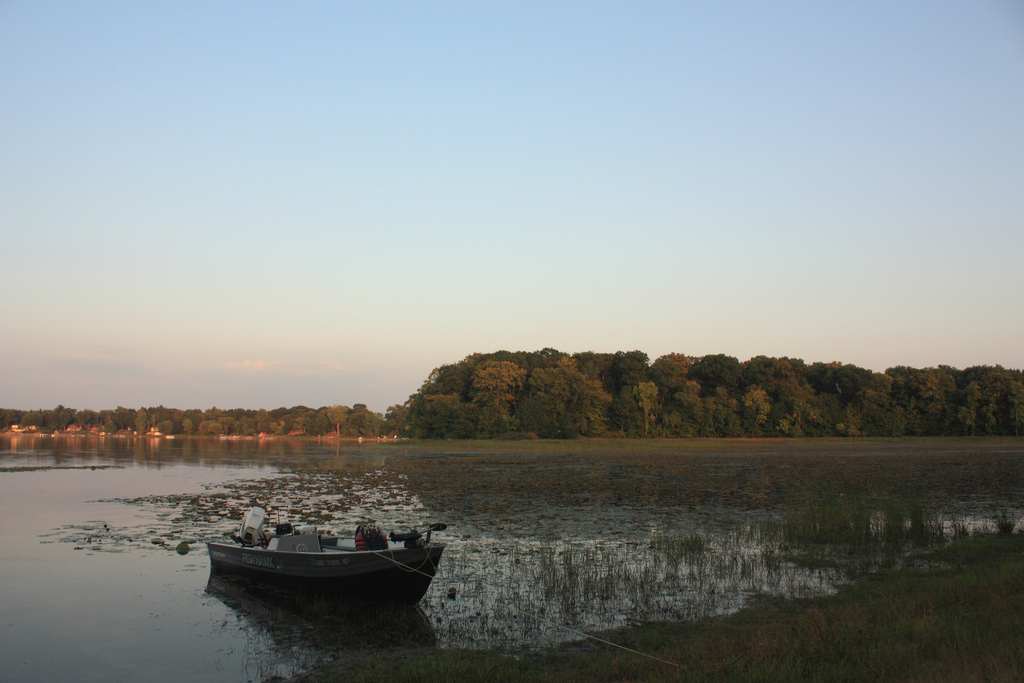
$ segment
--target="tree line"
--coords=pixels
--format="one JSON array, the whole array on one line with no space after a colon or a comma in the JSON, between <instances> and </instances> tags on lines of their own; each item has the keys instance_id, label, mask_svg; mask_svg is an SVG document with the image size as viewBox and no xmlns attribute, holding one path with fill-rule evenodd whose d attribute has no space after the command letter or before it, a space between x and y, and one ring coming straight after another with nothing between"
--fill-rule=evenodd
<instances>
[{"instance_id":1,"label":"tree line","mask_svg":"<svg viewBox=\"0 0 1024 683\"><path fill-rule=\"evenodd\" d=\"M789 436L1019 435L1024 433L1024 372L994 366L917 368L898 366L880 373L841 362L807 364L801 359L758 356L744 362L723 353L696 357L673 353L651 360L641 351L566 354L552 348L533 352L501 352L472 355L459 362L436 368L405 405L404 433L419 438L479 438L531 435L555 438L586 436L676 437Z\"/></svg>"},{"instance_id":2,"label":"tree line","mask_svg":"<svg viewBox=\"0 0 1024 683\"><path fill-rule=\"evenodd\" d=\"M358 403L351 406L337 405L314 408L299 406L269 410L221 409L214 407L205 410L167 408L163 406L132 408L119 407L109 410L77 410L60 406L46 410L28 410L0 409L0 428L5 429L17 424L24 429L34 427L40 431L63 431L74 425L87 430L95 428L110 433L133 431L140 434L156 430L164 434L218 436L222 435L247 436L262 433L279 436L318 436L330 434L346 437L365 437L398 434L404 420L405 408L400 405L391 407L383 414L369 410L365 404Z\"/></svg>"},{"instance_id":3,"label":"tree line","mask_svg":"<svg viewBox=\"0 0 1024 683\"><path fill-rule=\"evenodd\" d=\"M743 362L722 353L698 357L672 353L651 361L643 351L565 353L549 348L538 351L477 354L433 370L419 390L404 403L377 414L362 404L256 410L233 409L181 410L162 406L94 411L64 408L25 411L0 409L0 430L15 424L45 431L63 430L72 425L109 432L158 430L163 434L319 436L329 434L350 437L400 434L417 438L463 438L617 436L652 437L1024 435L1024 372L997 366L914 368L899 365L880 373L841 362L807 364L801 359L758 356Z\"/></svg>"}]
</instances>

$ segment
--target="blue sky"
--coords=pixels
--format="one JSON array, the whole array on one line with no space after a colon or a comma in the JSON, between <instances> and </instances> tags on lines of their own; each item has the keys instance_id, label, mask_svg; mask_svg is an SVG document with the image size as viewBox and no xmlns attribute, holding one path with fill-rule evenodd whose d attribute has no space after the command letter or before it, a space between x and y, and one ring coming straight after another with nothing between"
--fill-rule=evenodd
<instances>
[{"instance_id":1,"label":"blue sky","mask_svg":"<svg viewBox=\"0 0 1024 683\"><path fill-rule=\"evenodd\" d=\"M1016 1L865 3L545 3L484 7L479 3L304 4L264 3L54 3L0 1L0 247L4 251L0 305L0 405L15 407L138 405L261 407L363 401L376 408L404 400L436 365L498 348L710 353L786 355L872 367L1024 363L1024 8Z\"/></svg>"}]
</instances>

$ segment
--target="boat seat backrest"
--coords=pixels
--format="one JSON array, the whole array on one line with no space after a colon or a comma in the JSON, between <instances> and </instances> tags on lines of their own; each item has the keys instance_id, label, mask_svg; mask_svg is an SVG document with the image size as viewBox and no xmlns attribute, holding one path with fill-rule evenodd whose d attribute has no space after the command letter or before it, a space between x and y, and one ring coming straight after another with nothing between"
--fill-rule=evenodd
<instances>
[{"instance_id":1,"label":"boat seat backrest","mask_svg":"<svg viewBox=\"0 0 1024 683\"><path fill-rule=\"evenodd\" d=\"M313 534L304 534L300 535L287 535L273 538L277 541L275 550L285 552L321 552L321 548L318 536Z\"/></svg>"}]
</instances>

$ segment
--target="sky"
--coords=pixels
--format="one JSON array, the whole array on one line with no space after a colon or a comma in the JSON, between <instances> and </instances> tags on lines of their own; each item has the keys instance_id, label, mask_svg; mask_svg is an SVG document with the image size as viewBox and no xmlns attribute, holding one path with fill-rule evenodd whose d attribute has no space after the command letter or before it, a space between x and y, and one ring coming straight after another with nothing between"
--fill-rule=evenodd
<instances>
[{"instance_id":1,"label":"sky","mask_svg":"<svg viewBox=\"0 0 1024 683\"><path fill-rule=\"evenodd\" d=\"M869 367L996 364L1024 368L1024 6L1019 1L530 3L0 2L0 407L136 405L265 407L363 402L378 410L408 398L433 368L475 352L544 349L667 353L789 356Z\"/></svg>"}]
</instances>

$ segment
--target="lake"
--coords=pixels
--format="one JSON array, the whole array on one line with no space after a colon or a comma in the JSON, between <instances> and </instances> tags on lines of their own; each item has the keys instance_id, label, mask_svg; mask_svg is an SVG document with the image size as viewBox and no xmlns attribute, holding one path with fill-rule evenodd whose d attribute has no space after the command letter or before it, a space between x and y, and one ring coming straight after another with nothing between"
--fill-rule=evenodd
<instances>
[{"instance_id":1,"label":"lake","mask_svg":"<svg viewBox=\"0 0 1024 683\"><path fill-rule=\"evenodd\" d=\"M584 638L584 634L651 620L694 620L739 609L755 594L809 596L829 593L851 577L841 566L792 562L776 529L785 509L806 499L882 492L924 502L938 528L982 529L996 512L1020 515L1024 446L1020 440L766 441L462 443L329 446L297 441L251 442L0 436L0 626L4 676L19 681L84 680L258 680L295 674L321 663L411 647L493 648L516 652ZM308 521L343 534L368 519L388 530L443 520L450 528L436 539L449 545L434 583L418 609L351 610L340 604L308 604L243 583L211 580L204 540L224 538L254 498L269 507L274 520ZM192 544L184 556L173 550L183 540Z\"/></svg>"}]
</instances>

